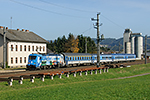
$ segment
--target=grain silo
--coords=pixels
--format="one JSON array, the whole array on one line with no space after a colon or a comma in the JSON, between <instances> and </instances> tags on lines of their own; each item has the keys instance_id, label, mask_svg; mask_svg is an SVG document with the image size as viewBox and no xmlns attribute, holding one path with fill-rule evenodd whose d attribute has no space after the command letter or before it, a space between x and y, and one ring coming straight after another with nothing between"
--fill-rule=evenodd
<instances>
[{"instance_id":1,"label":"grain silo","mask_svg":"<svg viewBox=\"0 0 150 100\"><path fill-rule=\"evenodd\" d=\"M127 54L131 54L131 42L125 42L125 53Z\"/></svg>"},{"instance_id":2,"label":"grain silo","mask_svg":"<svg viewBox=\"0 0 150 100\"><path fill-rule=\"evenodd\" d=\"M130 44L126 42L130 42L130 34L132 33L131 29L125 29L124 33L123 36L124 34L123 39L123 52L126 53L126 47L127 47L129 46L126 46Z\"/></svg>"},{"instance_id":3,"label":"grain silo","mask_svg":"<svg viewBox=\"0 0 150 100\"><path fill-rule=\"evenodd\" d=\"M135 48L134 50L135 45L134 40L135 42L135 37L131 37L131 54L135 54Z\"/></svg>"},{"instance_id":4,"label":"grain silo","mask_svg":"<svg viewBox=\"0 0 150 100\"><path fill-rule=\"evenodd\" d=\"M123 41L123 52L129 54L135 54L137 58L140 58L141 60L141 55L143 52L143 40L142 33L132 33L131 29L125 29L124 33L123 36L124 34Z\"/></svg>"},{"instance_id":5,"label":"grain silo","mask_svg":"<svg viewBox=\"0 0 150 100\"><path fill-rule=\"evenodd\" d=\"M141 54L143 53L143 37L141 36L136 36L135 39L135 53L137 58L141 58Z\"/></svg>"}]
</instances>

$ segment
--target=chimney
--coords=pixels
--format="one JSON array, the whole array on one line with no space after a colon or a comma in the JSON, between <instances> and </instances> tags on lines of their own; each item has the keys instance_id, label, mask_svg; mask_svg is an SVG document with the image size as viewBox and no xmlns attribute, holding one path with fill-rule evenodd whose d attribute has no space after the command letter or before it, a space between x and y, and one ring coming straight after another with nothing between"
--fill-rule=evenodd
<instances>
[{"instance_id":1,"label":"chimney","mask_svg":"<svg viewBox=\"0 0 150 100\"><path fill-rule=\"evenodd\" d=\"M26 30L26 32L29 32L29 30Z\"/></svg>"},{"instance_id":2,"label":"chimney","mask_svg":"<svg viewBox=\"0 0 150 100\"><path fill-rule=\"evenodd\" d=\"M22 29L23 32L26 30Z\"/></svg>"},{"instance_id":3,"label":"chimney","mask_svg":"<svg viewBox=\"0 0 150 100\"><path fill-rule=\"evenodd\" d=\"M0 26L0 29L3 29L3 26Z\"/></svg>"},{"instance_id":4,"label":"chimney","mask_svg":"<svg viewBox=\"0 0 150 100\"><path fill-rule=\"evenodd\" d=\"M16 30L19 31L19 29Z\"/></svg>"}]
</instances>

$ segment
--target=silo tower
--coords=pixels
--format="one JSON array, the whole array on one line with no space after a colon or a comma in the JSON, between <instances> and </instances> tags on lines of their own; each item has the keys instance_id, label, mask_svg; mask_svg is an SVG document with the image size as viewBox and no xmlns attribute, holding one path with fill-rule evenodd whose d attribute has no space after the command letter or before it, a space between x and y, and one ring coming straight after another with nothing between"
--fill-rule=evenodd
<instances>
[{"instance_id":1,"label":"silo tower","mask_svg":"<svg viewBox=\"0 0 150 100\"><path fill-rule=\"evenodd\" d=\"M143 53L143 40L142 33L132 33L131 29L125 29L124 33L123 42L123 52L127 54L135 54L137 58L141 58L141 54Z\"/></svg>"},{"instance_id":2,"label":"silo tower","mask_svg":"<svg viewBox=\"0 0 150 100\"><path fill-rule=\"evenodd\" d=\"M130 54L131 52L131 44L130 37L132 33L131 29L125 29L124 33L123 36L124 34L123 39L123 52L126 53Z\"/></svg>"}]
</instances>

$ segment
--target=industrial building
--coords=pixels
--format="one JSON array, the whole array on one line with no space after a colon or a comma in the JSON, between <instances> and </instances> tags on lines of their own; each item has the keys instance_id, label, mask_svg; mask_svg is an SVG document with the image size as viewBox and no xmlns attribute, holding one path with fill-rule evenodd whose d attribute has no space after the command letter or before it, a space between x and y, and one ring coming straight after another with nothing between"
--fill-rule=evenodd
<instances>
[{"instance_id":1,"label":"industrial building","mask_svg":"<svg viewBox=\"0 0 150 100\"><path fill-rule=\"evenodd\" d=\"M4 66L3 65L4 59L6 62L7 66L11 67L9 68L20 67L25 67L28 61L28 58L29 54L34 53L46 53L47 51L46 45L47 41L41 37L34 33L29 31L30 30L23 30L25 29L19 30L21 29L14 30L6 28L5 33L5 35L4 34L3 28L4 27L0 26L0 67ZM4 46L4 42L5 40L5 44ZM4 35L5 37L4 39Z\"/></svg>"},{"instance_id":2,"label":"industrial building","mask_svg":"<svg viewBox=\"0 0 150 100\"><path fill-rule=\"evenodd\" d=\"M143 54L143 40L142 33L132 33L131 29L125 29L123 36L123 52L129 54L135 54L137 58L140 58L141 60L141 54Z\"/></svg>"}]
</instances>

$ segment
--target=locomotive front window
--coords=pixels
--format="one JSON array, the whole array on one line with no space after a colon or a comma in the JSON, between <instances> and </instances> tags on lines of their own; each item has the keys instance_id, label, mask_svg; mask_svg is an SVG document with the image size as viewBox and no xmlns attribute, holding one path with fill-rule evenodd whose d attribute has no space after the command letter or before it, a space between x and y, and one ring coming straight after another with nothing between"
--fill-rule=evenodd
<instances>
[{"instance_id":1,"label":"locomotive front window","mask_svg":"<svg viewBox=\"0 0 150 100\"><path fill-rule=\"evenodd\" d=\"M30 56L29 59L31 60L35 60L36 58L36 56Z\"/></svg>"}]
</instances>

